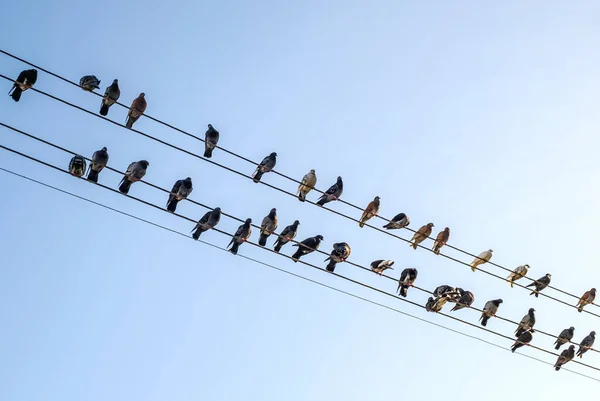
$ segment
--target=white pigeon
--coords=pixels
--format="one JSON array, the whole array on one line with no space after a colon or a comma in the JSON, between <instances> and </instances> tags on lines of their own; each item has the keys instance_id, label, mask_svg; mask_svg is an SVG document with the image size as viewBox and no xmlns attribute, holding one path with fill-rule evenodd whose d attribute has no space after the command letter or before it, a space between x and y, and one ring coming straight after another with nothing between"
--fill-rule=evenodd
<instances>
[{"instance_id":1,"label":"white pigeon","mask_svg":"<svg viewBox=\"0 0 600 401\"><path fill-rule=\"evenodd\" d=\"M477 271L477 266L478 266L487 262L491 259L493 250L491 249L488 250L481 253L470 264L473 272Z\"/></svg>"}]
</instances>

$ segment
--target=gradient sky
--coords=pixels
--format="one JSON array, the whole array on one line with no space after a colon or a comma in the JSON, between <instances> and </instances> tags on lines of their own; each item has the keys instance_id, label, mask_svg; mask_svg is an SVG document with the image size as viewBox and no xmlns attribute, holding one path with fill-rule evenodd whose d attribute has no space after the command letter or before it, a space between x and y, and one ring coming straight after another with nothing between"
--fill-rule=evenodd
<instances>
[{"instance_id":1,"label":"gradient sky","mask_svg":"<svg viewBox=\"0 0 600 401\"><path fill-rule=\"evenodd\" d=\"M435 234L447 225L452 231L450 242L476 254L491 247L496 262L509 267L530 263L533 278L552 273L553 285L578 294L600 284L595 233L598 224L598 96L600 92L598 2L530 1L481 2L475 1L265 1L177 2L107 1L87 6L66 1L46 3L26 0L1 4L0 47L76 81L85 74L96 74L103 89L118 77L122 102L128 104L142 91L146 93L149 114L202 136L209 122L221 132L221 145L258 161L274 150L279 154L277 169L300 179L311 167L317 170L318 188L328 188L340 174L345 181L344 199L365 206L376 194L382 198L381 216L407 212L415 229L432 220ZM0 399L9 401L300 400L375 400L464 398L490 401L511 399L517 394L535 399L559 400L598 392L598 382L577 376L360 301L152 227L0 172L2 239L0 243ZM300 219L299 239L322 233L326 252L334 242L347 241L353 248L351 260L366 265L376 259L395 259L395 278L405 266L419 268L418 286L432 289L444 283L472 290L479 308L489 299L504 298L499 314L518 321L531 306L537 309L538 328L555 334L574 324L577 342L600 325L598 319L542 297L537 299L500 281L381 234L156 143L31 91L17 104L4 94L0 98L0 120L88 156L107 145L111 166L123 171L132 160L149 159L148 180L165 188L187 175L194 179L193 199L258 223L273 206L279 210L280 228ZM192 229L188 222L0 150L0 165L184 232ZM507 347L510 342L244 244L241 253ZM70 156L1 128L0 142L66 168ZM100 99L40 72L36 86L97 112ZM200 154L204 145L142 117L134 127ZM346 264L335 271L393 293L395 283ZM130 193L164 206L165 194L136 183ZM216 150L213 160L251 174L253 166ZM0 54L0 72L15 78L25 65ZM206 210L185 201L177 211L197 220ZM263 180L293 191L296 185L270 173ZM515 327L494 319L487 327L511 335ZM230 239L213 231L202 238L225 247ZM116 188L121 177L104 171L99 181ZM108 117L124 123L126 110L113 106ZM549 349L553 339L537 334L532 344ZM555 358L530 348L521 352L553 363ZM465 309L455 315L476 324L478 313ZM240 224L224 217L218 228L233 232ZM589 352L582 362L600 366L600 354ZM573 364L567 367L600 379L600 373ZM424 305L428 295L411 290L409 298ZM340 203L330 207L358 216L357 212ZM324 266L322 255L310 255L306 260ZM465 255L445 249L448 254L470 261ZM10 82L0 84L8 93Z\"/></svg>"}]
</instances>

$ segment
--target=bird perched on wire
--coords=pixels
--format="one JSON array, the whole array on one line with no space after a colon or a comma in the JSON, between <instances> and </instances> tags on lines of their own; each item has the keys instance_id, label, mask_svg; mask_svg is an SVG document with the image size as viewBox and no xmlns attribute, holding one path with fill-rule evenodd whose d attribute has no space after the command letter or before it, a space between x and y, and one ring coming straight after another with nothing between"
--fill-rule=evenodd
<instances>
[{"instance_id":1,"label":"bird perched on wire","mask_svg":"<svg viewBox=\"0 0 600 401\"><path fill-rule=\"evenodd\" d=\"M37 80L37 69L29 69L21 72L17 78L8 94L10 95L15 102L19 101L23 92L33 87Z\"/></svg>"},{"instance_id":2,"label":"bird perched on wire","mask_svg":"<svg viewBox=\"0 0 600 401\"><path fill-rule=\"evenodd\" d=\"M561 354L559 356L553 368L557 371L559 371L562 366L570 361L574 358L575 354L575 347L574 345L570 345L568 349L563 350Z\"/></svg>"},{"instance_id":3,"label":"bird perched on wire","mask_svg":"<svg viewBox=\"0 0 600 401\"><path fill-rule=\"evenodd\" d=\"M300 201L304 202L308 193L314 188L317 182L317 178L314 169L311 169L302 179L302 180L298 187L297 196Z\"/></svg>"},{"instance_id":4,"label":"bird perched on wire","mask_svg":"<svg viewBox=\"0 0 600 401\"><path fill-rule=\"evenodd\" d=\"M576 356L582 357L584 353L591 349L594 343L595 339L595 331L591 331L589 335L584 338L581 342L578 350Z\"/></svg>"},{"instance_id":5,"label":"bird perched on wire","mask_svg":"<svg viewBox=\"0 0 600 401\"><path fill-rule=\"evenodd\" d=\"M323 235L316 235L318 236L308 238L304 240L299 243L295 243L291 245L299 247L292 256L292 261L296 262L303 256L313 252L319 248L320 244L323 239Z\"/></svg>"},{"instance_id":6,"label":"bird perched on wire","mask_svg":"<svg viewBox=\"0 0 600 401\"><path fill-rule=\"evenodd\" d=\"M205 134L205 148L204 157L211 158L213 151L217 145L219 140L219 132L210 124L208 124L208 129Z\"/></svg>"},{"instance_id":7,"label":"bird perched on wire","mask_svg":"<svg viewBox=\"0 0 600 401\"><path fill-rule=\"evenodd\" d=\"M82 89L86 91L93 92L95 88L96 89L99 89L99 86L101 81L97 79L97 77L93 75L86 75L81 78L79 84Z\"/></svg>"},{"instance_id":8,"label":"bird perched on wire","mask_svg":"<svg viewBox=\"0 0 600 401\"><path fill-rule=\"evenodd\" d=\"M400 229L406 227L410 224L410 220L408 216L404 213L399 213L391 220L386 224L382 227L389 230L396 229Z\"/></svg>"},{"instance_id":9,"label":"bird perched on wire","mask_svg":"<svg viewBox=\"0 0 600 401\"><path fill-rule=\"evenodd\" d=\"M402 271L399 279L397 291L400 296L405 297L407 296L407 292L409 287L413 286L417 278L418 274L417 269L413 268L407 268Z\"/></svg>"},{"instance_id":10,"label":"bird perched on wire","mask_svg":"<svg viewBox=\"0 0 600 401\"><path fill-rule=\"evenodd\" d=\"M519 280L527 275L529 269L529 265L525 264L517 267L511 272L507 278L511 287L512 288L515 281Z\"/></svg>"},{"instance_id":11,"label":"bird perched on wire","mask_svg":"<svg viewBox=\"0 0 600 401\"><path fill-rule=\"evenodd\" d=\"M440 250L447 242L449 238L450 234L450 230L447 226L444 230L439 233L438 234L434 242L433 249L432 247L433 252L437 255L439 255L440 251Z\"/></svg>"},{"instance_id":12,"label":"bird perched on wire","mask_svg":"<svg viewBox=\"0 0 600 401\"><path fill-rule=\"evenodd\" d=\"M286 227L284 229L279 235L275 242L274 247L274 251L277 252L281 251L282 246L286 244L295 238L297 234L299 222L298 220L295 220L293 224Z\"/></svg>"},{"instance_id":13,"label":"bird perched on wire","mask_svg":"<svg viewBox=\"0 0 600 401\"><path fill-rule=\"evenodd\" d=\"M221 215L221 207L217 207L212 210L205 213L201 219L198 222L192 231L193 235L192 234L193 239L198 240L201 234L206 231L215 227L219 223Z\"/></svg>"},{"instance_id":14,"label":"bird perched on wire","mask_svg":"<svg viewBox=\"0 0 600 401\"><path fill-rule=\"evenodd\" d=\"M534 315L535 310L534 308L530 308L528 312L522 319L517 328L515 332L515 336L518 337L524 332L527 330L532 330L536 322L535 313Z\"/></svg>"},{"instance_id":15,"label":"bird perched on wire","mask_svg":"<svg viewBox=\"0 0 600 401\"><path fill-rule=\"evenodd\" d=\"M586 291L582 297L580 299L576 306L578 308L578 312L582 312L584 307L589 304L591 304L594 302L596 294L596 290L597 289L593 288L588 291Z\"/></svg>"},{"instance_id":16,"label":"bird perched on wire","mask_svg":"<svg viewBox=\"0 0 600 401\"><path fill-rule=\"evenodd\" d=\"M186 179L176 181L169 195L166 207L168 211L174 213L176 210L177 204L182 200L187 198L191 194L193 190L192 180L190 177L184 178Z\"/></svg>"},{"instance_id":17,"label":"bird perched on wire","mask_svg":"<svg viewBox=\"0 0 600 401\"><path fill-rule=\"evenodd\" d=\"M377 216L380 208L380 197L376 196L367 206L364 211L360 219L359 223L359 227L364 227L365 223L370 219L375 216Z\"/></svg>"},{"instance_id":18,"label":"bird perched on wire","mask_svg":"<svg viewBox=\"0 0 600 401\"><path fill-rule=\"evenodd\" d=\"M132 162L128 167L120 183L119 191L125 194L129 192L132 183L139 181L145 176L147 169L149 165L149 162L145 160L141 160L137 162Z\"/></svg>"},{"instance_id":19,"label":"bird perched on wire","mask_svg":"<svg viewBox=\"0 0 600 401\"><path fill-rule=\"evenodd\" d=\"M388 269L393 270L391 266L395 263L394 262L393 260L376 260L371 263L371 270L377 274L381 276L384 271Z\"/></svg>"},{"instance_id":20,"label":"bird perched on wire","mask_svg":"<svg viewBox=\"0 0 600 401\"><path fill-rule=\"evenodd\" d=\"M411 240L410 241L409 246L412 246L416 251L418 244L419 244L431 235L432 229L435 225L432 223L428 223L420 228L417 232L415 232Z\"/></svg>"},{"instance_id":21,"label":"bird perched on wire","mask_svg":"<svg viewBox=\"0 0 600 401\"><path fill-rule=\"evenodd\" d=\"M437 298L448 296L446 295L457 293L457 291L455 288L448 285L439 285L433 292L433 296Z\"/></svg>"},{"instance_id":22,"label":"bird perched on wire","mask_svg":"<svg viewBox=\"0 0 600 401\"><path fill-rule=\"evenodd\" d=\"M132 128L133 124L144 114L147 104L145 97L145 93L141 93L136 99L134 99L130 107L126 120L126 128Z\"/></svg>"},{"instance_id":23,"label":"bird perched on wire","mask_svg":"<svg viewBox=\"0 0 600 401\"><path fill-rule=\"evenodd\" d=\"M261 223L260 235L258 243L262 246L265 246L268 238L278 227L278 218L276 208L272 208L267 216L264 217Z\"/></svg>"},{"instance_id":24,"label":"bird perched on wire","mask_svg":"<svg viewBox=\"0 0 600 401\"><path fill-rule=\"evenodd\" d=\"M514 344L512 345L511 350L513 353L519 348L531 342L533 337L532 334L532 330L527 330L516 336L518 337Z\"/></svg>"},{"instance_id":25,"label":"bird perched on wire","mask_svg":"<svg viewBox=\"0 0 600 401\"><path fill-rule=\"evenodd\" d=\"M460 295L461 293L460 297L456 303L456 305L450 310L452 311L456 311L462 309L466 307L470 307L474 301L474 295L472 292L459 289Z\"/></svg>"},{"instance_id":26,"label":"bird perched on wire","mask_svg":"<svg viewBox=\"0 0 600 401\"><path fill-rule=\"evenodd\" d=\"M270 172L275 167L276 163L277 153L273 151L270 155L266 156L257 167L254 173L252 174L253 182L258 183L261 179L264 173Z\"/></svg>"},{"instance_id":27,"label":"bird perched on wire","mask_svg":"<svg viewBox=\"0 0 600 401\"><path fill-rule=\"evenodd\" d=\"M546 288L550 283L551 279L551 274L547 273L547 274L540 278L527 285L526 287L530 287L535 286L535 290L530 293L530 295L535 295L535 297L539 297L539 292Z\"/></svg>"},{"instance_id":28,"label":"bird perched on wire","mask_svg":"<svg viewBox=\"0 0 600 401\"><path fill-rule=\"evenodd\" d=\"M117 102L120 96L120 89L118 83L118 79L114 79L111 85L106 88L104 95L101 102L100 115L105 116L107 115L110 107L116 102Z\"/></svg>"},{"instance_id":29,"label":"bird perched on wire","mask_svg":"<svg viewBox=\"0 0 600 401\"><path fill-rule=\"evenodd\" d=\"M480 316L481 325L485 327L487 326L487 323L491 317L495 316L498 310L500 305L504 301L501 299L494 299L496 300L491 300L487 302L484 306L481 317Z\"/></svg>"},{"instance_id":30,"label":"bird perched on wire","mask_svg":"<svg viewBox=\"0 0 600 401\"><path fill-rule=\"evenodd\" d=\"M70 160L69 167L69 173L77 177L81 177L84 175L86 168L86 161L84 157L80 155L76 155Z\"/></svg>"},{"instance_id":31,"label":"bird perched on wire","mask_svg":"<svg viewBox=\"0 0 600 401\"><path fill-rule=\"evenodd\" d=\"M243 224L239 226L236 232L233 236L228 246L231 248L228 250L236 256L240 245L248 240L252 232L252 228L251 224L252 222L251 218L247 218Z\"/></svg>"},{"instance_id":32,"label":"bird perched on wire","mask_svg":"<svg viewBox=\"0 0 600 401\"><path fill-rule=\"evenodd\" d=\"M446 297L437 298L429 297L425 307L427 312L436 312L436 313L440 312L448 300Z\"/></svg>"},{"instance_id":33,"label":"bird perched on wire","mask_svg":"<svg viewBox=\"0 0 600 401\"><path fill-rule=\"evenodd\" d=\"M339 200L343 192L343 184L342 177L338 176L336 183L329 188L326 192L321 195L316 204L322 206L329 202Z\"/></svg>"},{"instance_id":34,"label":"bird perched on wire","mask_svg":"<svg viewBox=\"0 0 600 401\"><path fill-rule=\"evenodd\" d=\"M575 328L571 326L570 328L562 330L555 342L555 350L559 350L561 346L571 341L574 335L574 332Z\"/></svg>"},{"instance_id":35,"label":"bird perched on wire","mask_svg":"<svg viewBox=\"0 0 600 401\"><path fill-rule=\"evenodd\" d=\"M339 243L333 243L333 249L330 254L330 256L324 261L330 261L326 267L327 272L334 272L337 263L345 262L351 253L351 249L349 245L344 242Z\"/></svg>"},{"instance_id":36,"label":"bird perched on wire","mask_svg":"<svg viewBox=\"0 0 600 401\"><path fill-rule=\"evenodd\" d=\"M476 271L478 266L483 264L487 262L491 259L493 251L494 250L490 249L488 250L483 252L478 255L471 263L471 268L474 273Z\"/></svg>"},{"instance_id":37,"label":"bird perched on wire","mask_svg":"<svg viewBox=\"0 0 600 401\"><path fill-rule=\"evenodd\" d=\"M103 148L93 153L91 161L89 166L87 180L97 183L98 181L98 175L107 164L109 159L109 156L107 152L107 148L103 146Z\"/></svg>"}]
</instances>

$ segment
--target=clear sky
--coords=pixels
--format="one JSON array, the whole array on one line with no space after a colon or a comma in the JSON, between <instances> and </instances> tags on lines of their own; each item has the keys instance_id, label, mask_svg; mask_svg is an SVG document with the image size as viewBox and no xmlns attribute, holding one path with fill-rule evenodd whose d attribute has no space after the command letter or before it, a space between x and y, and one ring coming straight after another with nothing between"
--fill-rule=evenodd
<instances>
[{"instance_id":1,"label":"clear sky","mask_svg":"<svg viewBox=\"0 0 600 401\"><path fill-rule=\"evenodd\" d=\"M599 54L598 2L532 1L289 1L153 2L108 0L88 6L68 1L43 2L24 0L1 3L0 47L76 81L83 75L96 74L103 89L118 77L122 102L128 104L142 91L146 93L149 114L201 135L209 122L221 132L221 145L258 161L274 150L279 154L277 169L300 179L311 167L317 170L319 188L328 188L339 174L345 179L344 199L365 206L376 194L382 198L382 216L407 212L415 229L431 220L435 234L446 226L452 229L450 242L476 253L494 248L494 261L512 267L528 262L533 277L551 273L554 285L579 294L600 283L597 261L598 194ZM461 398L488 401L512 399L517 393L534 399L557 400L597 393L600 384L348 297L118 215L0 172L2 239L0 243L0 399L9 401L298 400L376 400ZM187 175L194 179L193 199L258 223L273 206L279 210L281 228L300 219L299 239L322 233L326 252L334 242L347 241L353 248L351 260L366 265L376 259L395 259L395 278L405 266L419 268L418 285L431 289L444 283L472 290L479 308L489 299L504 298L499 314L518 321L531 306L537 310L539 329L556 333L573 324L578 342L593 329L600 331L599 319L543 298L535 299L522 290L422 250L414 251L403 243L185 155L29 91L15 104L7 95L11 83L1 83L0 120L86 155L107 145L112 166L123 171L132 160L150 160L147 180L166 188ZM182 231L193 229L187 222L0 150L0 165ZM508 347L510 342L367 290L245 244L239 252ZM70 157L1 128L0 143L66 167ZM40 72L36 86L97 112L100 99ZM199 153L204 145L142 117L134 127ZM345 264L335 271L391 292L396 284ZM165 194L135 183L130 193L164 206ZM216 150L214 160L251 174L253 166ZM26 66L0 54L0 73L14 77ZM186 201L177 210L197 220L206 211ZM296 185L270 173L263 180L293 191ZM487 327L511 335L515 327L494 319ZM213 231L203 238L223 247L230 239ZM99 180L116 188L121 177L104 171ZM537 334L532 344L549 349L553 339ZM126 110L113 106L108 116L124 123ZM219 227L232 233L240 223L223 217ZM464 309L455 315L477 323L478 313ZM522 352L554 363L554 358L531 348ZM588 352L582 361L600 366L600 354ZM427 295L411 290L409 298L424 305ZM600 373L572 364L569 368L600 378ZM324 266L322 255L310 255L307 260ZM330 207L359 216L344 204Z\"/></svg>"}]
</instances>

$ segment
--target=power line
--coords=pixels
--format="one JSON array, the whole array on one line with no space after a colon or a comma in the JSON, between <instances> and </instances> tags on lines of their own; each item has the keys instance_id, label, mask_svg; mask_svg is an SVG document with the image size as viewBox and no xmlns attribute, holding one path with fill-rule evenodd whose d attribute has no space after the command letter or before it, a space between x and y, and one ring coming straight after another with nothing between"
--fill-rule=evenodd
<instances>
[{"instance_id":1,"label":"power line","mask_svg":"<svg viewBox=\"0 0 600 401\"><path fill-rule=\"evenodd\" d=\"M374 301L323 283L289 271L276 267L276 266L248 256L237 254L242 258L292 276L357 299L386 309L420 321L446 330L484 343L507 351L508 349L500 345L446 326L424 319L395 308ZM103 204L43 182L34 179L7 169L0 167L0 170L13 175L37 184L84 201L142 222L189 239L193 239L190 236L167 227ZM591 376L562 367L562 370L599 382L600 380ZM517 354L547 365L553 366L554 364L535 357L520 353ZM202 240L196 241L228 253L227 249Z\"/></svg>"},{"instance_id":2,"label":"power line","mask_svg":"<svg viewBox=\"0 0 600 401\"><path fill-rule=\"evenodd\" d=\"M413 301L401 298L395 295L353 279L341 275L333 272L326 272L342 279L371 290L416 306L425 310L425 307ZM438 314L462 323L510 340L515 341L513 338L500 333L442 312L438 312ZM58 167L34 157L4 146L0 144L0 148L4 149L8 151L56 170L70 175L70 173ZM127 197L162 211L166 212L166 210L152 203L128 194L123 194ZM275 251L261 246L253 242L247 241L247 243L258 248L278 255L285 258L291 259L290 256L276 252ZM558 354L528 343L528 346L554 356L558 356ZM326 271L318 266L307 262L303 260L298 260L298 262L319 270ZM170 213L185 220L195 223L196 221L188 217L175 213ZM575 363L600 371L600 368L574 360ZM122 194L118 191L102 184L95 184L112 192ZM232 235L214 227L213 230L227 236L232 237Z\"/></svg>"}]
</instances>

